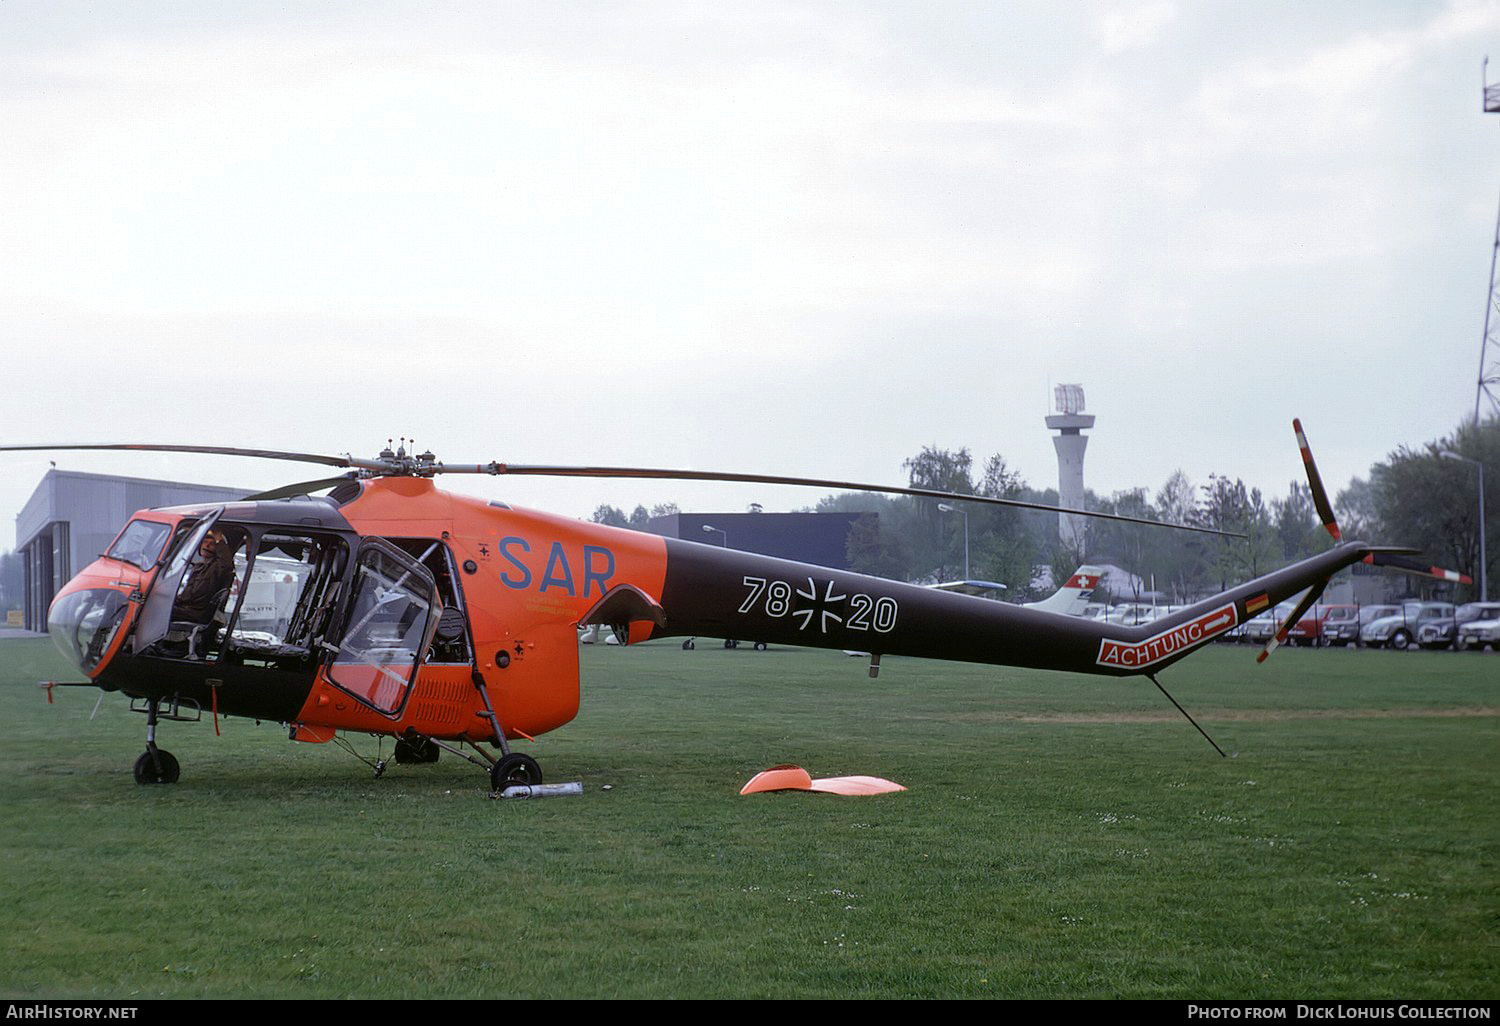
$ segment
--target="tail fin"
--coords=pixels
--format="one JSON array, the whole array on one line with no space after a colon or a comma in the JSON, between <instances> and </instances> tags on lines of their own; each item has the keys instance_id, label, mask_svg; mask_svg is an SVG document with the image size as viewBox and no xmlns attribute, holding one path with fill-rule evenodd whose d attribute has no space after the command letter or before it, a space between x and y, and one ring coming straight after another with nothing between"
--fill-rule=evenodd
<instances>
[{"instance_id":1,"label":"tail fin","mask_svg":"<svg viewBox=\"0 0 1500 1026\"><path fill-rule=\"evenodd\" d=\"M1094 592L1101 583L1103 570L1095 566L1080 566L1061 588L1051 596L1038 602L1025 604L1027 608L1066 615L1079 616L1083 614Z\"/></svg>"}]
</instances>

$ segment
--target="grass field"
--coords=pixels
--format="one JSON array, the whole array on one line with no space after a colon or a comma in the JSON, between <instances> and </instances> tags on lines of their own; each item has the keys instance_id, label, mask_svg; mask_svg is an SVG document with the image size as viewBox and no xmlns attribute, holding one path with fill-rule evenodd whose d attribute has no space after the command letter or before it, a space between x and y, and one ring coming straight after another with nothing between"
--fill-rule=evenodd
<instances>
[{"instance_id":1,"label":"grass field","mask_svg":"<svg viewBox=\"0 0 1500 1026\"><path fill-rule=\"evenodd\" d=\"M98 692L61 688L49 707L34 680L71 676L45 640L0 641L0 715L6 723L0 993L13 997L1306 997L1500 997L1500 820L1494 796L1500 749L1500 655L1284 650L1260 667L1248 648L1215 647L1164 673L1163 681L1235 759L1221 759L1149 684L891 658L873 682L859 660L808 650L680 650L675 643L584 648L584 707L578 721L530 746L552 781L583 780L584 797L490 801L483 772L447 755L436 766L392 766L382 779L332 745L295 745L272 723L164 724L160 739L183 763L180 785L139 788L130 776L145 726L116 694L89 720ZM755 771L795 761L817 776L860 773L891 777L911 790L875 798L736 793Z\"/></svg>"}]
</instances>

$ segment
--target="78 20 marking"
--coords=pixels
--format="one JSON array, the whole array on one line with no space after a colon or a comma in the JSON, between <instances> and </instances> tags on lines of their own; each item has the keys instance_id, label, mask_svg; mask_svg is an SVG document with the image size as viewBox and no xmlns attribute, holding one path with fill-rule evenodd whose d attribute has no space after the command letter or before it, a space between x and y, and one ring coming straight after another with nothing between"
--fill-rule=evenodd
<instances>
[{"instance_id":1,"label":"78 20 marking","mask_svg":"<svg viewBox=\"0 0 1500 1026\"><path fill-rule=\"evenodd\" d=\"M818 585L810 576L804 590L785 581L746 576L742 580L748 591L738 610L742 614L751 613L759 604L766 616L775 619L790 615L800 619L799 631L807 629L816 616L821 633L828 633L830 621L849 630L888 633L894 629L899 615L899 606L895 599L888 597L873 598L863 593L848 595L835 593L833 580L824 581L821 596ZM835 612L841 605L844 616ZM796 597L806 601L797 604Z\"/></svg>"}]
</instances>

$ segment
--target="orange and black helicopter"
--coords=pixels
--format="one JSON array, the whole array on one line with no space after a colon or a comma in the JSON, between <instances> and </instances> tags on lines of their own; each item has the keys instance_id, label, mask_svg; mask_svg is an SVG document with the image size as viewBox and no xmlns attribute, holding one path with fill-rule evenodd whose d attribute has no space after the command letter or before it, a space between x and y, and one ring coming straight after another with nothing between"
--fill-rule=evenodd
<instances>
[{"instance_id":1,"label":"orange and black helicopter","mask_svg":"<svg viewBox=\"0 0 1500 1026\"><path fill-rule=\"evenodd\" d=\"M578 627L604 624L625 644L667 636L702 636L869 652L872 677L883 654L1115 675L1145 675L1161 688L1157 672L1275 604L1306 592L1260 657L1281 643L1338 570L1365 559L1425 572L1396 549L1343 540L1301 430L1294 421L1316 507L1335 544L1331 549L1143 626L1125 627L750 553L569 519L444 492L432 480L439 473L698 480L813 486L1077 512L1046 505L929 490L781 476L633 468L504 464L453 465L388 447L373 460L281 451L169 445L4 445L0 451L123 450L245 456L328 465L348 473L256 494L238 502L139 511L129 520L106 552L63 587L49 608L48 629L57 645L97 688L125 693L147 717L146 748L133 767L139 783L177 782L180 764L155 740L159 720L200 719L205 711L284 723L293 741L328 742L342 732L394 736L397 762L431 762L445 749L488 769L493 787L541 783L541 767L509 744L558 728L578 714L580 694Z\"/></svg>"}]
</instances>

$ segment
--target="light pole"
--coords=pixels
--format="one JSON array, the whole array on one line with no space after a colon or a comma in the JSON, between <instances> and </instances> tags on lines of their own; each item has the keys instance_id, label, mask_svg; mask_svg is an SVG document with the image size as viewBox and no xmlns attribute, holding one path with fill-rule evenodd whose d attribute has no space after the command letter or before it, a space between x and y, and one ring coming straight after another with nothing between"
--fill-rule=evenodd
<instances>
[{"instance_id":1,"label":"light pole","mask_svg":"<svg viewBox=\"0 0 1500 1026\"><path fill-rule=\"evenodd\" d=\"M1477 470L1478 505L1479 558L1480 601L1488 601L1487 580L1485 496L1483 466L1482 462L1462 456L1451 450L1443 450L1438 454L1442 457L1472 464Z\"/></svg>"},{"instance_id":2,"label":"light pole","mask_svg":"<svg viewBox=\"0 0 1500 1026\"><path fill-rule=\"evenodd\" d=\"M723 539L722 543L722 547L727 548L727 533L721 529L705 524L702 529L707 533L719 533Z\"/></svg>"},{"instance_id":3,"label":"light pole","mask_svg":"<svg viewBox=\"0 0 1500 1026\"><path fill-rule=\"evenodd\" d=\"M962 516L964 520L964 550L965 554L964 577L966 581L970 577L969 554L969 543L968 516L966 511L958 509L946 503L939 503L937 507L940 511L947 513L956 513Z\"/></svg>"}]
</instances>

